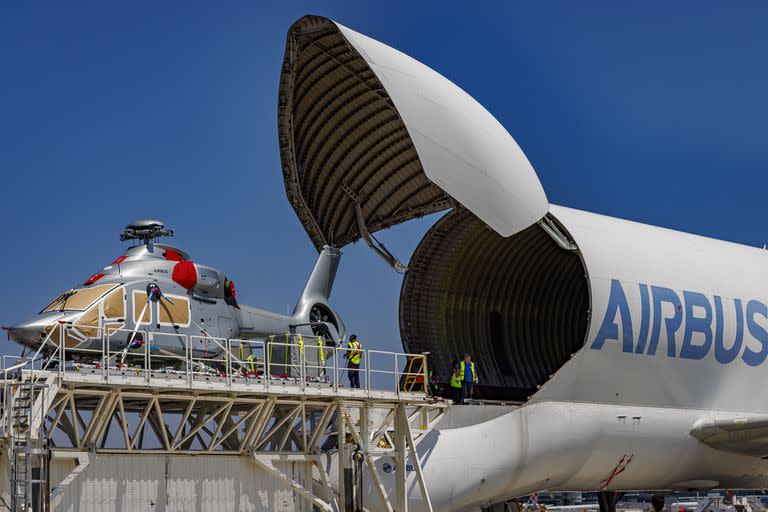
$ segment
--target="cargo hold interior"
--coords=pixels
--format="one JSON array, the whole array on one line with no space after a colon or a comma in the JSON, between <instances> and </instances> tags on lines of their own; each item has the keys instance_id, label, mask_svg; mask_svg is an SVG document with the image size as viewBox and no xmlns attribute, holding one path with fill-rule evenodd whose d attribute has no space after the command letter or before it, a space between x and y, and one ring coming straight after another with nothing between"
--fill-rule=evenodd
<instances>
[{"instance_id":1,"label":"cargo hold interior","mask_svg":"<svg viewBox=\"0 0 768 512\"><path fill-rule=\"evenodd\" d=\"M477 362L479 379L474 395L483 399L525 401L583 346L588 326L590 303L586 272L578 252L563 249L538 223L510 237L503 238L467 210L457 209L448 213L428 231L413 254L401 289L400 306L400 329L405 349L410 352L429 352L431 368L439 381L447 387L453 364L469 352Z\"/></svg>"}]
</instances>

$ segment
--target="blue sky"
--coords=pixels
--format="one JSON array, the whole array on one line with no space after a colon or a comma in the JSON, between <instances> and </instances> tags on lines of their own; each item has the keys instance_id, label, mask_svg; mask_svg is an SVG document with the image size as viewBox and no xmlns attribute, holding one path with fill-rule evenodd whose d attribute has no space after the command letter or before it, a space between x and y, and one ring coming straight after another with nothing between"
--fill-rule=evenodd
<instances>
[{"instance_id":1,"label":"blue sky","mask_svg":"<svg viewBox=\"0 0 768 512\"><path fill-rule=\"evenodd\" d=\"M117 234L128 221L143 217L161 218L178 232L174 243L191 253L195 260L219 267L235 280L241 302L280 311L293 306L317 255L284 196L276 136L277 87L287 27L304 13L322 14L404 51L450 78L488 108L514 136L536 169L551 202L762 247L768 239L766 192L768 188L768 37L763 26L768 10L765 3L681 2L453 2L282 2L266 7L257 2L131 2L3 3L0 7L0 172L4 182L0 213L4 247L0 254L0 324L7 325L36 313L55 294L77 284L124 251ZM332 299L348 325L369 347L399 348L397 304L401 279L361 243L346 248ZM394 253L406 261L433 219L424 219L378 234ZM2 339L0 353L17 353L17 347Z\"/></svg>"}]
</instances>

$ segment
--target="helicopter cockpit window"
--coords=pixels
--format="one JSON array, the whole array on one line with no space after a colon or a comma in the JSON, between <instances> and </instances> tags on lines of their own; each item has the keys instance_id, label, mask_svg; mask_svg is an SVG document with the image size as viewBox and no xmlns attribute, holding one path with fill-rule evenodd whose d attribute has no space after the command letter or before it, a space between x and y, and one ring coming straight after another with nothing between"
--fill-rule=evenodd
<instances>
[{"instance_id":1,"label":"helicopter cockpit window","mask_svg":"<svg viewBox=\"0 0 768 512\"><path fill-rule=\"evenodd\" d=\"M62 294L53 301L40 313L56 311L84 311L99 298L116 287L116 284L107 284L71 290Z\"/></svg>"},{"instance_id":2,"label":"helicopter cockpit window","mask_svg":"<svg viewBox=\"0 0 768 512\"><path fill-rule=\"evenodd\" d=\"M73 289L63 293L58 296L45 307L40 313L54 311L59 309L62 303L68 295L73 293Z\"/></svg>"},{"instance_id":3,"label":"helicopter cockpit window","mask_svg":"<svg viewBox=\"0 0 768 512\"><path fill-rule=\"evenodd\" d=\"M189 326L190 322L190 303L188 298L174 295L169 295L167 300L163 299L158 302L159 312L159 323L162 325L168 325Z\"/></svg>"},{"instance_id":4,"label":"helicopter cockpit window","mask_svg":"<svg viewBox=\"0 0 768 512\"><path fill-rule=\"evenodd\" d=\"M111 291L104 299L103 316L107 319L120 319L125 317L125 296L123 288Z\"/></svg>"}]
</instances>

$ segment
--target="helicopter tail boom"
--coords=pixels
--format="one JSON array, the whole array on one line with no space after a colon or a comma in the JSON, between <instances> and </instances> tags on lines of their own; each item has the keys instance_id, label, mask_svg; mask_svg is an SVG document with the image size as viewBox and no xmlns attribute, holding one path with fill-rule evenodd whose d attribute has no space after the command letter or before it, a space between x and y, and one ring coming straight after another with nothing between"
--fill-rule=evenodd
<instances>
[{"instance_id":1,"label":"helicopter tail boom","mask_svg":"<svg viewBox=\"0 0 768 512\"><path fill-rule=\"evenodd\" d=\"M319 256L293 312L289 317L242 305L238 312L241 335L260 336L290 333L319 335L336 342L344 339L346 333L344 325L339 315L329 303L329 298L340 261L341 251L335 247L325 246Z\"/></svg>"}]
</instances>

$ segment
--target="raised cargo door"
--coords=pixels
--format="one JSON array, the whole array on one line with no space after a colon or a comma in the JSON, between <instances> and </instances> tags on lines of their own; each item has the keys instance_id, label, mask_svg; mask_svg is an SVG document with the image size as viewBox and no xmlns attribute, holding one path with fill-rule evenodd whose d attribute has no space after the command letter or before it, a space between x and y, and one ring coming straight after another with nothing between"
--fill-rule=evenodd
<instances>
[{"instance_id":1,"label":"raised cargo door","mask_svg":"<svg viewBox=\"0 0 768 512\"><path fill-rule=\"evenodd\" d=\"M548 202L536 173L513 138L491 114L464 91L438 73L397 50L322 17L307 16L296 22L289 30L279 92L279 139L284 177L288 198L317 249L327 244L340 247L361 238L360 215L370 233L418 217L460 205L470 211L503 236L511 236L536 222L548 212Z\"/></svg>"}]
</instances>

